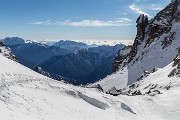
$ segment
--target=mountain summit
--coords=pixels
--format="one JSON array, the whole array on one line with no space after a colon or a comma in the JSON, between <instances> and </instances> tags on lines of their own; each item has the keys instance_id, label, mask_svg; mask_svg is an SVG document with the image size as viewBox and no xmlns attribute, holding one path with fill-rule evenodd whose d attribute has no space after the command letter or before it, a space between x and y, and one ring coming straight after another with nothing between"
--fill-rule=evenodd
<instances>
[{"instance_id":1,"label":"mountain summit","mask_svg":"<svg viewBox=\"0 0 180 120\"><path fill-rule=\"evenodd\" d=\"M169 64L171 63L178 53L178 51L180 47L180 1L178 0L173 0L170 4L157 14L153 19L149 20L147 16L142 14L138 18L136 22L137 24L137 34L132 47L127 47L119 51L117 55L116 56L115 61L113 65L113 70L114 74L105 78L104 81L108 81L109 79L111 85L105 85L105 87L103 82L99 82L108 90L114 87L119 88L123 88L137 81L142 75L146 71L151 71L156 68L163 68ZM115 76L116 80L113 80Z\"/></svg>"}]
</instances>

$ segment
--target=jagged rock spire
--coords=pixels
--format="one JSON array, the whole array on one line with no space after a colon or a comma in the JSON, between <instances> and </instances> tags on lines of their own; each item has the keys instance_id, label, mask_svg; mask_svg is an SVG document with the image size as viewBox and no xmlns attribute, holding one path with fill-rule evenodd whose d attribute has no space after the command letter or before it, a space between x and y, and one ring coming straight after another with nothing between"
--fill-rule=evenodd
<instances>
[{"instance_id":1,"label":"jagged rock spire","mask_svg":"<svg viewBox=\"0 0 180 120\"><path fill-rule=\"evenodd\" d=\"M149 23L148 22L148 16L143 14L141 14L138 18L136 22L137 24L136 28L137 26L137 33L134 43L132 47L132 49L129 55L129 59L128 62L129 62L136 56L137 52L137 46L141 44L141 43L144 39L146 32L145 30Z\"/></svg>"},{"instance_id":2,"label":"jagged rock spire","mask_svg":"<svg viewBox=\"0 0 180 120\"><path fill-rule=\"evenodd\" d=\"M148 16L143 14L141 14L138 18L136 22L137 24L136 28L137 26L137 34L136 39L139 39L141 42L144 38L145 34L145 28L147 27L148 23Z\"/></svg>"}]
</instances>

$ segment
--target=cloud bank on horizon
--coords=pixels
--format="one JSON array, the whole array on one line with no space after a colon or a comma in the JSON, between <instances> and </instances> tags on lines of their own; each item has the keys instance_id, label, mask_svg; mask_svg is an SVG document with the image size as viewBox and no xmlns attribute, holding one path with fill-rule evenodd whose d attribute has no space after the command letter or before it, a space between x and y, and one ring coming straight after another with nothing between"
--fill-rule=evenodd
<instances>
[{"instance_id":1,"label":"cloud bank on horizon","mask_svg":"<svg viewBox=\"0 0 180 120\"><path fill-rule=\"evenodd\" d=\"M27 1L19 0L15 1L7 0L3 0L0 9L0 17L2 18L0 21L0 25L4 28L3 31L0 31L1 37L10 36L18 36L26 38L35 39L98 39L107 39L111 40L116 39L129 39L127 40L133 39L136 33L135 22L137 18L140 14L144 14L151 18L158 12L164 8L172 0L128 0L130 1L124 0L76 0L78 1L70 0L53 0L55 1L47 0L33 0Z\"/></svg>"},{"instance_id":2,"label":"cloud bank on horizon","mask_svg":"<svg viewBox=\"0 0 180 120\"><path fill-rule=\"evenodd\" d=\"M69 20L61 21L57 21L53 22L49 20L45 21L39 21L30 23L30 24L39 25L57 25L62 26L60 25L67 26L82 27L101 27L116 26L125 26L132 25L132 20L127 18L117 18L119 19L109 21L95 20L89 20L73 21Z\"/></svg>"}]
</instances>

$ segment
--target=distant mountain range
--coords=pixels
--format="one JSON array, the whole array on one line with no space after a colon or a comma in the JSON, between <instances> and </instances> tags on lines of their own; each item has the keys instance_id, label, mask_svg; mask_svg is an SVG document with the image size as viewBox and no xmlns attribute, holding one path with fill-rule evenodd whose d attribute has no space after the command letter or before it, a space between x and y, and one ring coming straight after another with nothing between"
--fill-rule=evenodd
<instances>
[{"instance_id":1,"label":"distant mountain range","mask_svg":"<svg viewBox=\"0 0 180 120\"><path fill-rule=\"evenodd\" d=\"M93 48L86 49L82 49L69 54L58 56L51 57L51 58L45 61L41 64L39 66L45 71L49 73L51 73L55 75L60 75L71 79L73 80L69 82L75 84L82 84L91 83L103 78L112 73L112 64L114 60L114 58L119 49L123 48L125 46L123 45L117 45L115 46L101 46Z\"/></svg>"},{"instance_id":2,"label":"distant mountain range","mask_svg":"<svg viewBox=\"0 0 180 120\"><path fill-rule=\"evenodd\" d=\"M71 52L66 49L59 47L54 46L50 46L43 44L35 42L31 42L22 44L15 44L15 42L12 46L12 44L6 44L7 43L9 42L4 42L6 45L10 47L20 63L32 69L34 69L37 65L41 64L44 60L46 60L53 56L62 55L64 55L69 53ZM15 37L12 41L16 39ZM17 39L18 41L19 41L19 39ZM18 42L16 42L18 43L20 42Z\"/></svg>"},{"instance_id":3,"label":"distant mountain range","mask_svg":"<svg viewBox=\"0 0 180 120\"><path fill-rule=\"evenodd\" d=\"M46 42L38 42L29 40L25 40L21 38L16 37L12 37L12 38L7 37L7 38L1 40L6 46L10 47L15 55L19 62L20 63L38 72L54 79L60 80L64 80L70 83L78 85L80 84L84 84L91 83L103 78L112 73L112 66L114 59L115 56L119 50L125 47L125 45L121 44L113 46L106 46L88 45L84 43L66 40L61 40L50 45L45 43Z\"/></svg>"}]
</instances>

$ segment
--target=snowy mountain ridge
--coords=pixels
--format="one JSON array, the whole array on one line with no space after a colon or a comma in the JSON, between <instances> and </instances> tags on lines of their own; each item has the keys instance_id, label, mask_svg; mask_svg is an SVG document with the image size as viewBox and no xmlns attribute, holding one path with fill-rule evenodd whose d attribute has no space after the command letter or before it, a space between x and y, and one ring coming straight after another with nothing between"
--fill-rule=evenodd
<instances>
[{"instance_id":1,"label":"snowy mountain ridge","mask_svg":"<svg viewBox=\"0 0 180 120\"><path fill-rule=\"evenodd\" d=\"M1 42L2 40L3 44L5 44L7 46L11 46L22 45L28 43L34 43L44 46L42 45L46 46L47 45L42 42L40 42L33 40L25 40L21 38L17 37L7 37L5 38L0 40Z\"/></svg>"},{"instance_id":2,"label":"snowy mountain ridge","mask_svg":"<svg viewBox=\"0 0 180 120\"><path fill-rule=\"evenodd\" d=\"M106 90L115 87L119 89L125 88L126 86L131 84L137 81L145 71L150 71L154 68L163 68L172 62L173 60L176 56L178 52L180 45L180 40L179 42L180 34L180 20L179 16L180 12L180 1L176 0L171 2L168 6L157 14L152 20L148 21L148 19L146 15L140 15L136 22L137 22L137 34L133 45L130 49L129 53L125 55L123 53L124 49L118 53L115 61L113 67L114 74L104 79L104 83L103 84L103 79L100 83ZM106 85L104 84L109 81L110 85ZM117 78L114 80L112 79Z\"/></svg>"}]
</instances>

